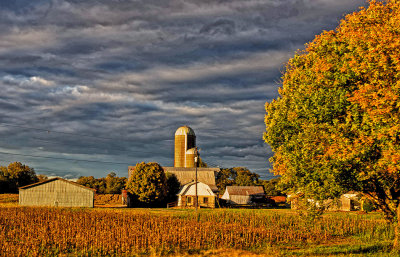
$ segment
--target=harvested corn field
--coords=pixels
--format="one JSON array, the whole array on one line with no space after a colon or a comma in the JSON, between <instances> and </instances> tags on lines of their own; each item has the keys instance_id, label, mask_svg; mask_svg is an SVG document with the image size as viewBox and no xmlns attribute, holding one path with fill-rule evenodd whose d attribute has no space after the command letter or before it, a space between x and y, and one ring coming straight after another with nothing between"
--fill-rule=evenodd
<instances>
[{"instance_id":1,"label":"harvested corn field","mask_svg":"<svg viewBox=\"0 0 400 257\"><path fill-rule=\"evenodd\" d=\"M288 246L294 249L315 245L328 244L348 238L362 235L363 240L370 242L374 240L385 242L393 237L393 228L377 216L355 215L325 215L323 219L310 223L299 217L296 213L267 210L218 210L214 211L202 210L197 214L190 210L179 211L157 210L100 209L35 208L29 207L0 207L0 239L3 243L0 247L0 256L24 256L65 255L65 254L89 256L134 256L138 254L157 254L161 255L193 253L215 249L231 249L248 251L265 254L265 250L270 248L283 249Z\"/></svg>"}]
</instances>

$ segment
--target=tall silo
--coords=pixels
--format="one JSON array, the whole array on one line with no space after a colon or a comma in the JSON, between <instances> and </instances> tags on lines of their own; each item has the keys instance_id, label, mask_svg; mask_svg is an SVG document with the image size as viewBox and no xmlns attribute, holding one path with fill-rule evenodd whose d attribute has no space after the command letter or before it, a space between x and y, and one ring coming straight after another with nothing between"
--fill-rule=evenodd
<instances>
[{"instance_id":1,"label":"tall silo","mask_svg":"<svg viewBox=\"0 0 400 257\"><path fill-rule=\"evenodd\" d=\"M196 146L196 137L194 131L190 127L186 126L181 126L183 127L178 128L175 134L175 150L174 167L194 167L194 156L193 151L188 151Z\"/></svg>"}]
</instances>

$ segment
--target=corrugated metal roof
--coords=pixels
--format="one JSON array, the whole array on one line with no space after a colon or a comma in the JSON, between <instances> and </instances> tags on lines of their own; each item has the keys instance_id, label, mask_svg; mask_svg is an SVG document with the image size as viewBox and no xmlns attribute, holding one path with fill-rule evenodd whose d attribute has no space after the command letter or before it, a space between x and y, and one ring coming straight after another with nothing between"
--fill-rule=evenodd
<instances>
[{"instance_id":1,"label":"corrugated metal roof","mask_svg":"<svg viewBox=\"0 0 400 257\"><path fill-rule=\"evenodd\" d=\"M86 189L90 190L95 192L97 190L87 187L86 187L75 182L66 180L61 178L57 178L59 177L55 178L54 178L39 182L28 185L21 187L18 188L22 190L37 186L51 182L56 180L60 180L80 187Z\"/></svg>"},{"instance_id":2,"label":"corrugated metal roof","mask_svg":"<svg viewBox=\"0 0 400 257\"><path fill-rule=\"evenodd\" d=\"M182 186L195 180L195 168L170 167L163 167L164 171L175 175ZM215 178L217 173L221 169L217 168L197 168L198 177L198 181L206 184L211 187L213 191L217 190Z\"/></svg>"},{"instance_id":3,"label":"corrugated metal roof","mask_svg":"<svg viewBox=\"0 0 400 257\"><path fill-rule=\"evenodd\" d=\"M264 189L262 186L228 186L227 185L226 190L229 194L230 195L263 195L265 194Z\"/></svg>"}]
</instances>

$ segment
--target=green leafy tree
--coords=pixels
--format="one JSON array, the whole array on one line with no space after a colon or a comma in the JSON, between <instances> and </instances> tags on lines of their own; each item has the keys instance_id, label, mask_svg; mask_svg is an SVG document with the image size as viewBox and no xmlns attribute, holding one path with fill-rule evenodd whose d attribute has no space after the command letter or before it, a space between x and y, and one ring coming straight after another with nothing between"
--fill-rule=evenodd
<instances>
[{"instance_id":1,"label":"green leafy tree","mask_svg":"<svg viewBox=\"0 0 400 257\"><path fill-rule=\"evenodd\" d=\"M216 179L216 184L220 192L224 192L227 186L231 186L235 185L240 186L250 186L257 185L258 183L259 175L248 170L247 168L243 167L234 167L232 168L224 168L220 170L217 174Z\"/></svg>"},{"instance_id":2,"label":"green leafy tree","mask_svg":"<svg viewBox=\"0 0 400 257\"><path fill-rule=\"evenodd\" d=\"M167 171L166 176L167 190L167 194L166 199L165 199L167 203L173 202L177 200L177 194L178 194L181 187L181 185L175 174L169 173Z\"/></svg>"},{"instance_id":3,"label":"green leafy tree","mask_svg":"<svg viewBox=\"0 0 400 257\"><path fill-rule=\"evenodd\" d=\"M106 183L106 188L105 192L109 194L120 194L123 188L125 188L125 187L127 180L125 177L117 177L116 174L117 173L111 172L104 179Z\"/></svg>"},{"instance_id":4,"label":"green leafy tree","mask_svg":"<svg viewBox=\"0 0 400 257\"><path fill-rule=\"evenodd\" d=\"M48 177L46 175L40 174L38 175L37 176L39 182L40 182L48 180Z\"/></svg>"},{"instance_id":5,"label":"green leafy tree","mask_svg":"<svg viewBox=\"0 0 400 257\"><path fill-rule=\"evenodd\" d=\"M244 167L233 167L232 170L234 178L234 184L240 186L253 186L257 184L258 183L259 175L255 173L251 172L251 171Z\"/></svg>"},{"instance_id":6,"label":"green leafy tree","mask_svg":"<svg viewBox=\"0 0 400 257\"><path fill-rule=\"evenodd\" d=\"M281 196L285 194L278 188L278 183L279 185L280 178L275 178L277 179L265 180L259 180L259 185L263 186L266 194L268 196Z\"/></svg>"},{"instance_id":7,"label":"green leafy tree","mask_svg":"<svg viewBox=\"0 0 400 257\"><path fill-rule=\"evenodd\" d=\"M94 189L95 189L95 183L96 179L92 176L81 176L81 178L80 176L76 182L81 185Z\"/></svg>"},{"instance_id":8,"label":"green leafy tree","mask_svg":"<svg viewBox=\"0 0 400 257\"><path fill-rule=\"evenodd\" d=\"M265 141L270 144L274 152L272 159L274 173L282 175L281 184L290 193L300 193L304 199L311 198L317 201L337 197L349 190L359 191L370 197L383 212L388 221L397 222L400 212L399 206L400 190L400 100L400 1L396 0L376 1L372 0L367 8L346 16L335 31L325 31L306 46L305 51L298 52L289 62L285 72L279 98L266 105L267 114L265 120L266 126ZM399 225L397 225L394 248L399 250Z\"/></svg>"},{"instance_id":9,"label":"green leafy tree","mask_svg":"<svg viewBox=\"0 0 400 257\"><path fill-rule=\"evenodd\" d=\"M27 185L38 182L38 179L33 168L32 168L19 162L13 162L8 165L8 167L0 167L0 183L1 187L0 191L4 193L8 192L9 193L18 193L18 188Z\"/></svg>"},{"instance_id":10,"label":"green leafy tree","mask_svg":"<svg viewBox=\"0 0 400 257\"><path fill-rule=\"evenodd\" d=\"M200 156L198 159L198 167L207 168L208 166L209 165L205 162L203 160Z\"/></svg>"},{"instance_id":11,"label":"green leafy tree","mask_svg":"<svg viewBox=\"0 0 400 257\"><path fill-rule=\"evenodd\" d=\"M154 205L160 204L164 200L167 195L168 188L167 187L167 181L165 173L162 167L157 163L145 163L144 162L136 164L135 168L130 177L126 187L128 191L132 196L135 202L136 199L137 204Z\"/></svg>"},{"instance_id":12,"label":"green leafy tree","mask_svg":"<svg viewBox=\"0 0 400 257\"><path fill-rule=\"evenodd\" d=\"M122 189L125 188L125 187L127 180L125 177L117 177L115 172L110 172L106 177L98 178L97 179L92 176L81 176L77 181L78 184L91 188L95 189L97 194L121 194Z\"/></svg>"},{"instance_id":13,"label":"green leafy tree","mask_svg":"<svg viewBox=\"0 0 400 257\"><path fill-rule=\"evenodd\" d=\"M216 178L216 184L220 192L224 192L227 186L230 186L234 184L234 174L231 168L223 168L217 173Z\"/></svg>"}]
</instances>

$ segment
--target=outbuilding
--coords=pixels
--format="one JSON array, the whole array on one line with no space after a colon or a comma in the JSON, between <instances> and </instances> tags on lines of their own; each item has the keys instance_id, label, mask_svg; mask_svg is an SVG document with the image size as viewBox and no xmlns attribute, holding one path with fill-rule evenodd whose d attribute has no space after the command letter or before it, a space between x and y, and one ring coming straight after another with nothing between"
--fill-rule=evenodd
<instances>
[{"instance_id":1,"label":"outbuilding","mask_svg":"<svg viewBox=\"0 0 400 257\"><path fill-rule=\"evenodd\" d=\"M362 210L362 203L361 194L354 191L350 191L340 196L340 198L334 199L327 199L319 202L312 199L307 199L308 203L312 203L316 202L316 205L324 208L330 211L355 211ZM304 204L301 203L300 198L301 194L296 194L292 195L288 195L288 199L291 204L291 209L297 210L298 209L304 208Z\"/></svg>"},{"instance_id":2,"label":"outbuilding","mask_svg":"<svg viewBox=\"0 0 400 257\"><path fill-rule=\"evenodd\" d=\"M95 190L61 178L54 178L48 180L36 183L19 188L19 204L23 206L43 206L66 207L94 207L94 200Z\"/></svg>"},{"instance_id":3,"label":"outbuilding","mask_svg":"<svg viewBox=\"0 0 400 257\"><path fill-rule=\"evenodd\" d=\"M197 182L197 190L198 202L198 206L201 207L215 208L217 201L216 189L213 190L210 186L206 184L201 182ZM194 207L195 205L196 191L195 193L196 182L193 181L183 186L178 194L178 207Z\"/></svg>"},{"instance_id":4,"label":"outbuilding","mask_svg":"<svg viewBox=\"0 0 400 257\"><path fill-rule=\"evenodd\" d=\"M229 204L233 204L244 205L257 203L262 202L265 198L265 192L263 187L261 186L227 186L225 192L221 198L221 199L225 200Z\"/></svg>"}]
</instances>

